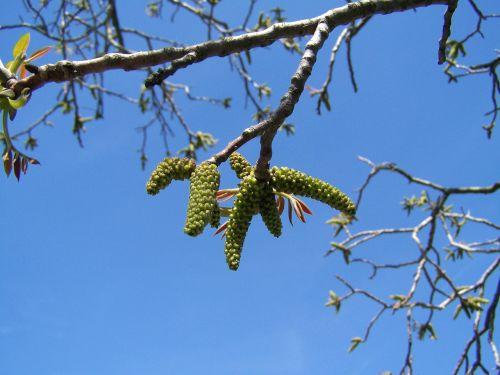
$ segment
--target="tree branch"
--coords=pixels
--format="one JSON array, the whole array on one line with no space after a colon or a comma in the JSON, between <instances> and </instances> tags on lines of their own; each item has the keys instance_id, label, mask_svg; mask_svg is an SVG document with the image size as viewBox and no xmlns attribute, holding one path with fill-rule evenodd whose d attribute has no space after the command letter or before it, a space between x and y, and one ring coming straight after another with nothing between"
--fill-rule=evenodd
<instances>
[{"instance_id":1,"label":"tree branch","mask_svg":"<svg viewBox=\"0 0 500 375\"><path fill-rule=\"evenodd\" d=\"M186 47L171 47L128 54L118 53L112 53L88 60L78 61L61 61L55 64L48 64L40 67L39 74L32 75L25 79L10 81L8 86L19 95L23 88L28 87L33 91L50 82L62 82L90 74L119 69L126 70L137 70L162 64L179 59L191 53L196 53L198 62L216 56L220 57L255 48L267 46L282 38L292 38L313 34L321 20L325 20L330 29L376 14L385 14L439 4L447 4L449 0L362 0L357 2L333 9L317 17L293 22L278 23L264 30L236 36L227 37Z\"/></svg>"},{"instance_id":2,"label":"tree branch","mask_svg":"<svg viewBox=\"0 0 500 375\"><path fill-rule=\"evenodd\" d=\"M261 144L260 155L255 167L255 175L258 180L267 181L271 178L268 170L270 161L272 156L272 143L278 129L291 114L303 91L307 80L311 74L314 65L316 61L317 53L321 48L329 35L330 29L325 22L320 22L311 40L306 44L305 51L301 60L298 68L291 80L291 84L286 94L284 94L276 111L265 121L267 125L261 136Z\"/></svg>"}]
</instances>

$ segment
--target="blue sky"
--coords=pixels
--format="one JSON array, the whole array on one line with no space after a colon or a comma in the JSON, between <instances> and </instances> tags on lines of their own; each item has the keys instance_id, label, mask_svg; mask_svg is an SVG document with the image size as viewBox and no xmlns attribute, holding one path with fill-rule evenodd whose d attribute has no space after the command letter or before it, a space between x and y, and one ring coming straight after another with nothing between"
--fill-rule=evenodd
<instances>
[{"instance_id":1,"label":"blue sky","mask_svg":"<svg viewBox=\"0 0 500 375\"><path fill-rule=\"evenodd\" d=\"M368 280L368 269L354 265L346 268L339 254L325 258L333 232L324 222L336 213L327 207L308 200L314 213L307 223L284 224L284 233L278 240L269 235L260 221L255 219L246 240L241 267L236 273L226 269L222 241L209 231L194 239L182 234L188 191L187 182L177 182L156 197L147 196L144 187L150 171L163 156L161 141L152 134L148 155L151 161L144 173L137 162L140 139L135 129L145 121L138 109L109 98L104 120L88 125L82 150L71 133L71 117L55 116L55 127L38 131L40 147L32 154L42 162L18 182L11 176L0 183L1 224L0 263L0 375L203 374L268 375L283 374L376 374L385 370L399 371L405 351L404 314L384 317L368 342L349 355L347 351L351 337L360 336L377 307L358 299L344 305L339 315L324 307L330 289L345 292L335 279L336 274L384 295L407 292L409 275L384 272L376 282ZM444 7L433 8L375 18L354 41L353 54L360 91L354 94L349 81L343 49L336 67L330 97L334 111L316 116L315 101L305 94L289 121L297 126L295 137L277 136L272 164L293 167L335 184L353 197L370 170L356 158L359 154L377 162L392 161L416 175L446 185L486 185L498 180L499 146L497 133L488 141L481 126L490 107L490 83L485 77L464 79L457 85L448 85L436 58ZM180 71L171 81L189 83L194 94L224 97L235 95L230 111L179 99L185 117L194 129L211 132L219 141L216 152L251 123L252 109L245 109L240 80L222 59L217 58ZM384 175L372 185L358 214L358 229L414 224L418 219L404 215L398 202L422 190L392 175ZM450 323L451 310L438 317L438 342L416 342L416 373L449 373L470 330L464 317ZM273 88L273 96L266 104L275 107L300 59L275 45L253 52L252 75ZM149 29L189 43L202 41L207 34L181 11L173 24L166 15L162 20L148 20ZM410 240L375 241L357 254L387 261L406 259L416 252ZM54 83L35 92L26 110L20 111L12 127L28 124L46 111L58 89ZM306 8L294 2L259 1L256 9L267 10L281 4L289 21L315 16L329 9L323 1L311 1ZM500 221L499 194L480 201L465 199L456 203L471 206L473 214ZM144 75L135 73L111 72L106 82L132 95L138 92ZM319 88L325 76L329 51L339 33L337 29L322 50L309 84ZM467 283L488 262L481 258L451 266L452 274ZM142 26L144 3L117 4L125 25ZM470 50L470 55L493 57L498 26L491 22L487 29L490 36ZM1 32L0 56L4 62L10 57L11 46L23 32L16 30ZM453 32L461 38L476 21L460 7ZM21 2L3 3L0 25L13 22L8 16L24 12ZM222 187L234 187L237 182L227 166L222 166ZM245 11L233 2L221 2L221 16ZM244 146L240 151L254 162L258 152L258 141ZM182 131L174 126L178 137L170 139L173 150L183 146ZM48 44L33 34L32 48ZM55 62L61 57L51 52L42 62ZM466 234L472 239L485 233L472 229Z\"/></svg>"}]
</instances>

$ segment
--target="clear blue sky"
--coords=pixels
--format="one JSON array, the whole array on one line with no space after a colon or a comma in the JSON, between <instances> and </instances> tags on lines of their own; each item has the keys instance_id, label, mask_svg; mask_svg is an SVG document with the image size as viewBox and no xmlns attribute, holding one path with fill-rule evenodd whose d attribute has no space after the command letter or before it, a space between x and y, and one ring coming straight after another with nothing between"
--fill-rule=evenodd
<instances>
[{"instance_id":1,"label":"clear blue sky","mask_svg":"<svg viewBox=\"0 0 500 375\"><path fill-rule=\"evenodd\" d=\"M200 374L235 375L376 374L385 370L399 371L405 350L404 314L385 317L375 329L369 342L348 355L350 337L360 336L377 307L358 299L346 304L338 315L324 306L330 289L344 293L334 276L339 273L352 282L387 295L407 292L408 280L400 274L384 273L377 282L369 281L367 268L353 265L347 269L339 255L324 258L333 232L324 222L336 213L322 205L309 201L314 214L306 224L285 225L281 239L270 237L259 220L255 220L247 237L241 266L237 273L227 270L222 241L209 231L194 239L182 234L189 184L176 182L155 198L146 195L144 186L150 171L163 155L160 140L152 137L148 153L151 162L144 173L140 170L137 151L141 142L135 128L145 122L137 109L110 98L106 105L104 120L89 124L81 150L71 133L71 117L55 116L55 127L38 131L40 147L32 154L42 162L18 183L12 176L0 182L0 375L121 375ZM446 185L488 185L499 179L500 154L498 130L489 142L480 126L487 121L482 115L490 109L490 82L484 78L472 78L450 86L436 62L443 6L375 18L354 41L353 54L360 91L355 95L349 83L343 49L336 67L331 94L333 112L317 117L314 100L305 94L289 121L296 125L296 136L278 135L272 163L298 169L332 182L354 197L369 169L356 159L359 154L377 162L393 161L416 175ZM184 115L193 128L214 133L218 139L217 151L251 123L251 109L245 109L240 79L228 69L228 61L217 58L179 72L171 81L190 83L194 94L221 97L235 95L230 111L180 99ZM405 195L419 194L421 189L393 176L384 176L371 187L359 212L358 229L414 224L417 219L407 218L398 205ZM450 311L439 320L437 342L416 343L416 369L418 374L449 373L469 332L464 318L449 323ZM252 75L273 88L273 96L268 103L274 107L285 90L300 58L277 45L253 52ZM161 20L145 20L143 2L117 2L123 25L146 27L187 43L202 41L207 36L181 11L173 24L167 15ZM264 11L281 4L289 21L315 16L342 2L315 1L303 6L298 2L258 1L257 8ZM409 240L376 242L360 250L359 257L377 253L385 262L413 256L415 249ZM56 92L55 83L35 92L27 108L20 111L12 127L28 124L46 111ZM113 71L105 81L131 95L138 93L144 75ZM471 204L474 214L500 222L500 202L498 194L477 204L467 199L460 204ZM324 80L329 51L338 34L336 30L322 50L309 84L318 88ZM22 1L2 2L0 24L12 23L23 12ZM492 57L499 30L491 20L489 37L470 53ZM485 263L479 258L454 268L453 275L465 282ZM12 45L22 33L21 29L1 33L0 58L8 61ZM476 21L461 8L453 31L459 39ZM222 1L221 13L242 12L244 2ZM228 167L222 166L222 187L234 187L236 182ZM251 160L257 159L257 142L240 150ZM170 140L173 150L183 146L182 130L174 125L178 137ZM32 49L48 43L33 34ZM44 63L61 59L55 52L43 58ZM483 234L470 231L470 239Z\"/></svg>"}]
</instances>

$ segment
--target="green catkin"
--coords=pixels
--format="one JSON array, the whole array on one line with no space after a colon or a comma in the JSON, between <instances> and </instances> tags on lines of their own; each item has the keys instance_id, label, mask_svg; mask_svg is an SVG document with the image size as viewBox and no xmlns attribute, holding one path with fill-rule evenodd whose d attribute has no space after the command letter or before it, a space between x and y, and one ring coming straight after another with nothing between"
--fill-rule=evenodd
<instances>
[{"instance_id":1,"label":"green catkin","mask_svg":"<svg viewBox=\"0 0 500 375\"><path fill-rule=\"evenodd\" d=\"M237 270L239 266L243 244L252 218L258 206L261 195L261 186L252 174L242 180L232 208L226 232L225 249L224 251L228 265L231 270Z\"/></svg>"},{"instance_id":2,"label":"green catkin","mask_svg":"<svg viewBox=\"0 0 500 375\"><path fill-rule=\"evenodd\" d=\"M208 162L202 162L195 170L191 176L190 193L186 222L184 228L185 233L192 236L196 236L202 233L205 227L212 219L214 208L217 204L216 199L216 194L219 188L220 176L216 165Z\"/></svg>"},{"instance_id":3,"label":"green catkin","mask_svg":"<svg viewBox=\"0 0 500 375\"><path fill-rule=\"evenodd\" d=\"M146 190L148 194L155 195L170 184L172 180L181 180L188 179L196 168L196 164L194 160L188 158L168 157L158 164L154 171L152 173L146 185Z\"/></svg>"},{"instance_id":4,"label":"green catkin","mask_svg":"<svg viewBox=\"0 0 500 375\"><path fill-rule=\"evenodd\" d=\"M221 216L219 204L218 205L217 201L213 207L212 213L210 221L210 224L212 228L217 228L220 226L220 222Z\"/></svg>"},{"instance_id":5,"label":"green catkin","mask_svg":"<svg viewBox=\"0 0 500 375\"><path fill-rule=\"evenodd\" d=\"M230 167L235 171L235 172L238 178L242 179L252 173L253 169L252 165L248 161L244 156L239 153L235 152L234 152L230 155L229 160Z\"/></svg>"},{"instance_id":6,"label":"green catkin","mask_svg":"<svg viewBox=\"0 0 500 375\"><path fill-rule=\"evenodd\" d=\"M266 183L262 188L261 197L259 203L259 210L264 223L271 234L278 238L281 234L282 228L282 224L280 216L276 204L275 195L271 186Z\"/></svg>"},{"instance_id":7,"label":"green catkin","mask_svg":"<svg viewBox=\"0 0 500 375\"><path fill-rule=\"evenodd\" d=\"M288 168L280 168L274 167L271 169L272 181L272 186L278 191L312 198L328 205L340 211L349 216L354 216L356 211L355 205L348 196L335 187L319 179L314 178L296 170Z\"/></svg>"}]
</instances>

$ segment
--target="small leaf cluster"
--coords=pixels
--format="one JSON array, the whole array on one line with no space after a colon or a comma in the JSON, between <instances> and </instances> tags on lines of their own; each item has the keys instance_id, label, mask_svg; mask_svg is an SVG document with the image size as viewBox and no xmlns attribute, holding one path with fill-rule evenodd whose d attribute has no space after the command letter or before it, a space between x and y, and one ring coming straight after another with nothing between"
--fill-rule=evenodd
<instances>
[{"instance_id":1,"label":"small leaf cluster","mask_svg":"<svg viewBox=\"0 0 500 375\"><path fill-rule=\"evenodd\" d=\"M462 311L464 311L467 317L471 318L471 312L479 311L483 311L483 305L488 304L489 300L483 297L477 296L471 296L464 299L461 299L460 303L457 307L452 318L455 319L459 316Z\"/></svg>"},{"instance_id":2,"label":"small leaf cluster","mask_svg":"<svg viewBox=\"0 0 500 375\"><path fill-rule=\"evenodd\" d=\"M457 76L451 71L452 67L453 67L457 64L457 60L460 56L465 57L467 53L465 47L465 41L448 40L446 44L446 58L447 64L443 72L448 76L449 83L454 82L458 82Z\"/></svg>"},{"instance_id":3,"label":"small leaf cluster","mask_svg":"<svg viewBox=\"0 0 500 375\"><path fill-rule=\"evenodd\" d=\"M327 307L334 307L337 313L340 311L341 305L341 299L334 291L330 291L327 303L324 305Z\"/></svg>"},{"instance_id":4,"label":"small leaf cluster","mask_svg":"<svg viewBox=\"0 0 500 375\"><path fill-rule=\"evenodd\" d=\"M146 5L146 7L145 11L148 16L153 17L160 17L161 15L162 1L152 1Z\"/></svg>"},{"instance_id":5,"label":"small leaf cluster","mask_svg":"<svg viewBox=\"0 0 500 375\"><path fill-rule=\"evenodd\" d=\"M437 336L434 328L432 324L430 323L420 324L418 331L418 336L419 340L424 340L427 334L431 340L436 340Z\"/></svg>"},{"instance_id":6,"label":"small leaf cluster","mask_svg":"<svg viewBox=\"0 0 500 375\"><path fill-rule=\"evenodd\" d=\"M25 175L29 164L40 164L37 160L25 154L16 148L9 133L8 119L14 120L19 109L26 105L31 95L30 88L24 88L18 97L14 91L8 87L7 82L12 79L17 79L16 73L19 73L19 78L22 79L26 77L28 71L35 73L38 71L38 67L28 64L32 61L45 55L50 49L50 47L45 47L34 52L31 56L27 57L26 53L30 40L30 34L26 33L17 41L12 51L13 60L10 61L4 66L0 59L0 113L2 113L2 132L0 132L1 139L4 144L4 149L2 155L2 160L5 173L8 177L13 170L15 176L19 181L22 171ZM36 147L36 139L29 137L25 147L32 148Z\"/></svg>"},{"instance_id":7,"label":"small leaf cluster","mask_svg":"<svg viewBox=\"0 0 500 375\"><path fill-rule=\"evenodd\" d=\"M409 216L413 210L414 209L418 207L419 208L428 208L430 201L429 197L426 191L422 191L419 197L413 196L409 198L405 197L401 203L402 207L406 211Z\"/></svg>"},{"instance_id":8,"label":"small leaf cluster","mask_svg":"<svg viewBox=\"0 0 500 375\"><path fill-rule=\"evenodd\" d=\"M191 158L197 160L197 151L200 149L207 151L209 147L213 147L218 141L209 133L198 132L195 134L191 135L189 143L186 147L180 150L178 153L186 157Z\"/></svg>"},{"instance_id":9,"label":"small leaf cluster","mask_svg":"<svg viewBox=\"0 0 500 375\"><path fill-rule=\"evenodd\" d=\"M353 337L351 340L351 345L348 350L349 353L355 350L359 345L360 344L364 342L363 338L359 337Z\"/></svg>"}]
</instances>

